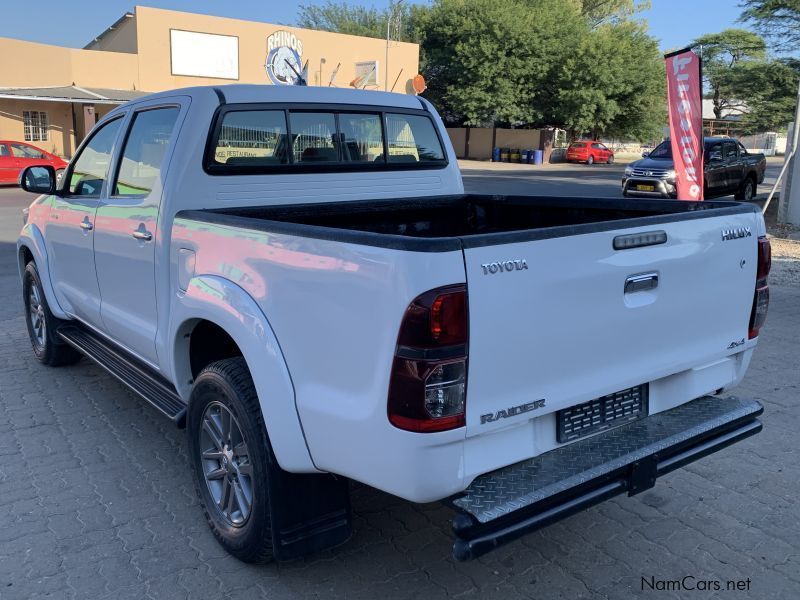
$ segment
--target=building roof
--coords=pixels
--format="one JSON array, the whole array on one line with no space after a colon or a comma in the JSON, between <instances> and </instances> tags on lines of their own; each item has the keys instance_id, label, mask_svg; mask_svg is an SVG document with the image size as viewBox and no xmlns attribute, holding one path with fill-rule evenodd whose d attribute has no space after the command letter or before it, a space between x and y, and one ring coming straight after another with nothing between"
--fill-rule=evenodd
<instances>
[{"instance_id":1,"label":"building roof","mask_svg":"<svg viewBox=\"0 0 800 600\"><path fill-rule=\"evenodd\" d=\"M23 99L43 101L64 102L91 104L119 104L145 96L147 92L132 90L121 90L102 88L86 88L74 85L68 86L25 88L0 88L0 98L13 99Z\"/></svg>"}]
</instances>

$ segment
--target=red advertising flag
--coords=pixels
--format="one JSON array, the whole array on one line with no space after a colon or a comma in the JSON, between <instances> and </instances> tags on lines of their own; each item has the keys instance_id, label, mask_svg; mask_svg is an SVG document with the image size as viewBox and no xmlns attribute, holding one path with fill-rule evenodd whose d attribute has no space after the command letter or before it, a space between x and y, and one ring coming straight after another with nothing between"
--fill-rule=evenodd
<instances>
[{"instance_id":1,"label":"red advertising flag","mask_svg":"<svg viewBox=\"0 0 800 600\"><path fill-rule=\"evenodd\" d=\"M665 55L667 80L669 124L672 153L676 176L677 198L683 200L703 200L703 149L701 58L689 48Z\"/></svg>"}]
</instances>

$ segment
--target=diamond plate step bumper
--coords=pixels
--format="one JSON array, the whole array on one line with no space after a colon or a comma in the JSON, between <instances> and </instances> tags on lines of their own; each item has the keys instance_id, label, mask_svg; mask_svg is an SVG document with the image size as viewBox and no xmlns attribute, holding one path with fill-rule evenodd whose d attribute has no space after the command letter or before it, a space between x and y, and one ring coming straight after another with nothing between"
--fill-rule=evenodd
<instances>
[{"instance_id":1,"label":"diamond plate step bumper","mask_svg":"<svg viewBox=\"0 0 800 600\"><path fill-rule=\"evenodd\" d=\"M453 549L455 559L466 560L482 555L494 548L621 493L636 494L652 487L657 477L759 432L763 426L757 418L763 411L763 405L753 400L704 396L676 408L641 419L476 478L463 494L450 501L459 513L452 522L456 539Z\"/></svg>"}]
</instances>

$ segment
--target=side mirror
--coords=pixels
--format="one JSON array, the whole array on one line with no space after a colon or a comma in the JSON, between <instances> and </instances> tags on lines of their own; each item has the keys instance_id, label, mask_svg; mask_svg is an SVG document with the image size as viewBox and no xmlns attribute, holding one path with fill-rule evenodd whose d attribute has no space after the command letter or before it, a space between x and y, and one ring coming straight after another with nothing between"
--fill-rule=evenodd
<instances>
[{"instance_id":1,"label":"side mirror","mask_svg":"<svg viewBox=\"0 0 800 600\"><path fill-rule=\"evenodd\" d=\"M39 194L52 194L55 190L56 182L55 169L51 166L31 166L24 169L20 175L19 180L19 185L24 191Z\"/></svg>"},{"instance_id":2,"label":"side mirror","mask_svg":"<svg viewBox=\"0 0 800 600\"><path fill-rule=\"evenodd\" d=\"M645 158L649 156L650 152L649 151L645 151L643 152L642 153L642 157Z\"/></svg>"}]
</instances>

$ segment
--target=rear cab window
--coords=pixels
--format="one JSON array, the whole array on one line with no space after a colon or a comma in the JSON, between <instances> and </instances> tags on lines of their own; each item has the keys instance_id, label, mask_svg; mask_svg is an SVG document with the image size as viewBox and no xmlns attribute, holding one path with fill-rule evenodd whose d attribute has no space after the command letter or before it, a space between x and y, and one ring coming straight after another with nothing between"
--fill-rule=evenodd
<instances>
[{"instance_id":1,"label":"rear cab window","mask_svg":"<svg viewBox=\"0 0 800 600\"><path fill-rule=\"evenodd\" d=\"M441 168L448 164L439 133L427 111L409 111L391 108L339 106L302 107L240 104L223 106L218 112L209 137L204 166L209 174L319 172L385 169Z\"/></svg>"}]
</instances>

